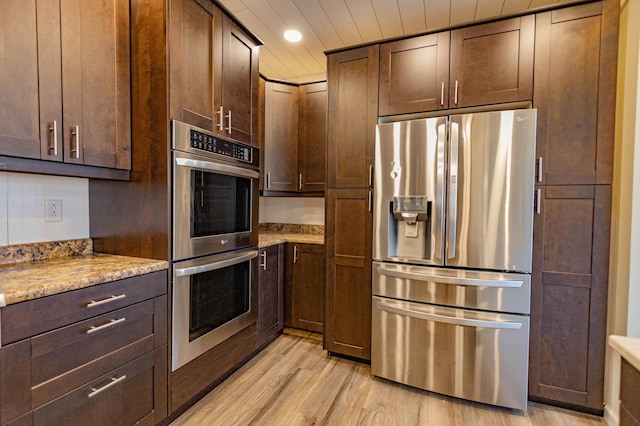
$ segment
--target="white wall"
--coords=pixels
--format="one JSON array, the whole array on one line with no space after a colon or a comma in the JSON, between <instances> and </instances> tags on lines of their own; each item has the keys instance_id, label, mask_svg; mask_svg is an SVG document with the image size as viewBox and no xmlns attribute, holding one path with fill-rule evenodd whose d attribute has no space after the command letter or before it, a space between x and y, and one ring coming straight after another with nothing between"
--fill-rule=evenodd
<instances>
[{"instance_id":1,"label":"white wall","mask_svg":"<svg viewBox=\"0 0 640 426\"><path fill-rule=\"evenodd\" d=\"M0 172L0 246L75 239L89 238L89 217L88 179ZM62 222L45 222L45 200L62 200Z\"/></svg>"},{"instance_id":2,"label":"white wall","mask_svg":"<svg viewBox=\"0 0 640 426\"><path fill-rule=\"evenodd\" d=\"M286 197L260 197L259 214L259 223L284 223L295 224L318 225L324 225L324 198Z\"/></svg>"}]
</instances>

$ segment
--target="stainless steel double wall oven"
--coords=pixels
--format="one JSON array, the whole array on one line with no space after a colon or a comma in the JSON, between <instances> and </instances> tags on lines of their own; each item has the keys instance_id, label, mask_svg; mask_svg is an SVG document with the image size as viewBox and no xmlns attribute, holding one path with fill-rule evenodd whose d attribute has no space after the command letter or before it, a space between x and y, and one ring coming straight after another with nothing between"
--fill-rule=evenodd
<instances>
[{"instance_id":1,"label":"stainless steel double wall oven","mask_svg":"<svg viewBox=\"0 0 640 426\"><path fill-rule=\"evenodd\" d=\"M177 121L172 121L173 203L173 233L172 372L257 320L257 257L258 221L257 212L258 200L259 158L257 148L221 139L206 131Z\"/></svg>"}]
</instances>

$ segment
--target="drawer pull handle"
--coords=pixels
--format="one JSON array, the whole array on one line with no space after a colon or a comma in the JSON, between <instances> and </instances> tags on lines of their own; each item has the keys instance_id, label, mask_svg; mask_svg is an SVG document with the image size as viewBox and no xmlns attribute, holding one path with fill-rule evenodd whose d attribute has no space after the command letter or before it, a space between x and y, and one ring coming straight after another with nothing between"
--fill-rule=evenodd
<instances>
[{"instance_id":1,"label":"drawer pull handle","mask_svg":"<svg viewBox=\"0 0 640 426\"><path fill-rule=\"evenodd\" d=\"M112 377L110 382L103 386L97 389L95 388L91 388L92 393L91 391L87 396L91 398L95 396L109 388L121 382L126 379L126 375L124 375L118 378Z\"/></svg>"},{"instance_id":2,"label":"drawer pull handle","mask_svg":"<svg viewBox=\"0 0 640 426\"><path fill-rule=\"evenodd\" d=\"M113 326L123 322L127 319L123 317L124 318L116 319L112 319L108 322L104 324L97 326L91 326L86 332L86 334L91 334L96 332Z\"/></svg>"},{"instance_id":3,"label":"drawer pull handle","mask_svg":"<svg viewBox=\"0 0 640 426\"><path fill-rule=\"evenodd\" d=\"M100 305L122 299L126 297L126 294L122 294L120 295L113 295L104 299L96 301L91 301L85 306L88 308Z\"/></svg>"}]
</instances>

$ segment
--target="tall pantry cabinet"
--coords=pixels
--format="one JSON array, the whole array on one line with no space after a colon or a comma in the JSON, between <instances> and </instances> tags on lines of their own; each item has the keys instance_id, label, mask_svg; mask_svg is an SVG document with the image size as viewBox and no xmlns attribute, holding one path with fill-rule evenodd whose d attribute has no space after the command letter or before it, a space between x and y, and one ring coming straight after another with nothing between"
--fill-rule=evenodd
<instances>
[{"instance_id":1,"label":"tall pantry cabinet","mask_svg":"<svg viewBox=\"0 0 640 426\"><path fill-rule=\"evenodd\" d=\"M327 257L324 348L329 351L366 360L370 360L371 307L372 227L372 187L375 139L375 126L377 122L378 96L378 45L328 54L328 110L326 210L325 215Z\"/></svg>"}]
</instances>

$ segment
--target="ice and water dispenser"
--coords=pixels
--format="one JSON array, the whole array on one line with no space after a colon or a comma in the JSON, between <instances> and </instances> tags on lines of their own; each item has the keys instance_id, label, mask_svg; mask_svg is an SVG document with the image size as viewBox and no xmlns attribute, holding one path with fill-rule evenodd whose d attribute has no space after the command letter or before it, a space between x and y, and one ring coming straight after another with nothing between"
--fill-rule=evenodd
<instances>
[{"instance_id":1,"label":"ice and water dispenser","mask_svg":"<svg viewBox=\"0 0 640 426\"><path fill-rule=\"evenodd\" d=\"M420 258L424 259L429 258L431 238L430 225L431 201L425 196L394 196L390 204L389 224L388 255L392 257L411 258Z\"/></svg>"}]
</instances>

